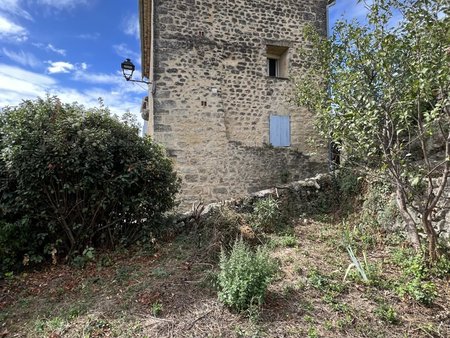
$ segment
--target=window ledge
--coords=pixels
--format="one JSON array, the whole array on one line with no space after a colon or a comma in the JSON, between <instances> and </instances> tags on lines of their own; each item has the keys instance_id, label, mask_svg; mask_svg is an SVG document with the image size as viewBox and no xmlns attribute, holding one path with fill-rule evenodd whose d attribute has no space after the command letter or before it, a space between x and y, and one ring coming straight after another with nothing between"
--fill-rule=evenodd
<instances>
[{"instance_id":1,"label":"window ledge","mask_svg":"<svg viewBox=\"0 0 450 338\"><path fill-rule=\"evenodd\" d=\"M270 76L268 76L267 74L266 78L268 79L272 79L281 80L288 81L291 79L287 77Z\"/></svg>"}]
</instances>

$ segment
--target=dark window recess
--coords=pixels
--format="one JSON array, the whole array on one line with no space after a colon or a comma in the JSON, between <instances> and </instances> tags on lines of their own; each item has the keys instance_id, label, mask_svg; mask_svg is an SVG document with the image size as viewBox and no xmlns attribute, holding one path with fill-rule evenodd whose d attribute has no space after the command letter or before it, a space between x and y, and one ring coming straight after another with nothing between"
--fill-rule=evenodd
<instances>
[{"instance_id":1,"label":"dark window recess","mask_svg":"<svg viewBox=\"0 0 450 338\"><path fill-rule=\"evenodd\" d=\"M266 45L267 61L267 72L268 76L273 77L288 78L289 76L288 72L289 58L289 47L282 46Z\"/></svg>"},{"instance_id":2,"label":"dark window recess","mask_svg":"<svg viewBox=\"0 0 450 338\"><path fill-rule=\"evenodd\" d=\"M208 106L207 105L207 101L201 101L201 105L204 107Z\"/></svg>"},{"instance_id":3,"label":"dark window recess","mask_svg":"<svg viewBox=\"0 0 450 338\"><path fill-rule=\"evenodd\" d=\"M268 75L272 77L277 77L278 75L278 70L277 72L278 66L278 60L276 59L268 58Z\"/></svg>"},{"instance_id":4,"label":"dark window recess","mask_svg":"<svg viewBox=\"0 0 450 338\"><path fill-rule=\"evenodd\" d=\"M205 34L204 31L200 31L199 34L200 36L204 37Z\"/></svg>"}]
</instances>

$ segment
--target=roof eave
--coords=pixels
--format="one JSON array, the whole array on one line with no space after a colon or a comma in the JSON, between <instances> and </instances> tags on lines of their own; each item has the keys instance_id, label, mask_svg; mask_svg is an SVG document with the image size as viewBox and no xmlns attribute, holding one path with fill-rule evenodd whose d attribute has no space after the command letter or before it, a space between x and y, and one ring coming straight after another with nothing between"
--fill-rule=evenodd
<instances>
[{"instance_id":1,"label":"roof eave","mask_svg":"<svg viewBox=\"0 0 450 338\"><path fill-rule=\"evenodd\" d=\"M150 55L151 33L151 25L152 21L151 17L152 9L152 0L139 0L139 23L140 31L141 53L142 76L148 78L150 74Z\"/></svg>"}]
</instances>

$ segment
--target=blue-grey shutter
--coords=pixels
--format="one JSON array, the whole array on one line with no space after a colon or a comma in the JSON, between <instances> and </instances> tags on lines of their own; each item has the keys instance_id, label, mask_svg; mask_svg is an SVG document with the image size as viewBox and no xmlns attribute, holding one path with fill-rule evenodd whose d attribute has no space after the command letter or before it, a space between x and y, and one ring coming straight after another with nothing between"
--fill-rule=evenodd
<instances>
[{"instance_id":1,"label":"blue-grey shutter","mask_svg":"<svg viewBox=\"0 0 450 338\"><path fill-rule=\"evenodd\" d=\"M286 147L290 146L290 120L289 116L284 116L270 115L270 142L272 146L279 147Z\"/></svg>"}]
</instances>

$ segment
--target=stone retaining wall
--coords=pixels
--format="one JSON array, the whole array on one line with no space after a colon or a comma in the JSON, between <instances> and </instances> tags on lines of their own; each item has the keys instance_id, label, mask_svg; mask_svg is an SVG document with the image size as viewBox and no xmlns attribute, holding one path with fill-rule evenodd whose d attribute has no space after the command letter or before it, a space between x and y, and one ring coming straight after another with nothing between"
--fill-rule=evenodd
<instances>
[{"instance_id":1,"label":"stone retaining wall","mask_svg":"<svg viewBox=\"0 0 450 338\"><path fill-rule=\"evenodd\" d=\"M226 200L220 202L212 203L204 205L200 203L192 205L191 210L179 215L176 220L179 222L187 222L191 219L199 217L206 218L215 209L227 206L239 212L251 212L256 201L270 197L273 197L279 200L285 198L293 199L298 204L297 207L301 209L303 204L305 205L310 202L321 198L326 194L332 199L336 191L332 176L328 174L320 174L313 177L302 180L292 182L268 189L260 190L241 198Z\"/></svg>"}]
</instances>

